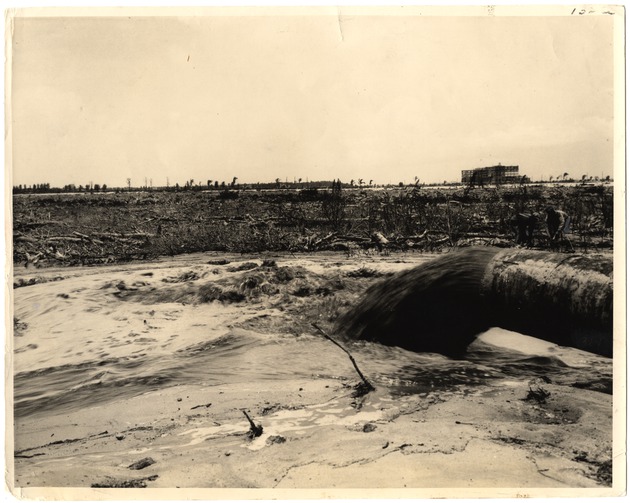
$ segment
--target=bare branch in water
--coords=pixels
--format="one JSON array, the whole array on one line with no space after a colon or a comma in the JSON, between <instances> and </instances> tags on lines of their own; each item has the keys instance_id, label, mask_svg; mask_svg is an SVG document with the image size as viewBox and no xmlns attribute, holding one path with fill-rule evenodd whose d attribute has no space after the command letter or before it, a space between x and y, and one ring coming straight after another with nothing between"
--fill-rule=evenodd
<instances>
[{"instance_id":1,"label":"bare branch in water","mask_svg":"<svg viewBox=\"0 0 630 503\"><path fill-rule=\"evenodd\" d=\"M348 356L359 376L363 382L363 384L358 386L356 396L362 396L370 392L375 390L375 388L366 378L362 373L358 367L353 357L348 350L343 347L316 324L312 322L312 326L318 330L325 338L333 343L344 351Z\"/></svg>"},{"instance_id":2,"label":"bare branch in water","mask_svg":"<svg viewBox=\"0 0 630 503\"><path fill-rule=\"evenodd\" d=\"M252 439L258 437L263 434L263 429L262 425L256 425L252 419L250 417L244 409L243 411L242 411L249 422L250 426L250 430L248 432L248 436Z\"/></svg>"}]
</instances>

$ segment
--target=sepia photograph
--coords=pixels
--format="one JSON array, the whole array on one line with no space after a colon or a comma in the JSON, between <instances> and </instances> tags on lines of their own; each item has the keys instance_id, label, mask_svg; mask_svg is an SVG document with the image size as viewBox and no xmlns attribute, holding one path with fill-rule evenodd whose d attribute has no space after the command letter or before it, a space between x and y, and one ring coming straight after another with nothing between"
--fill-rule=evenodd
<instances>
[{"instance_id":1,"label":"sepia photograph","mask_svg":"<svg viewBox=\"0 0 630 503\"><path fill-rule=\"evenodd\" d=\"M19 499L234 499L429 498L618 496L626 492L625 33L624 6L404 6L358 7L50 8L10 9L5 12L5 220L6 250L5 437L6 489Z\"/></svg>"}]
</instances>

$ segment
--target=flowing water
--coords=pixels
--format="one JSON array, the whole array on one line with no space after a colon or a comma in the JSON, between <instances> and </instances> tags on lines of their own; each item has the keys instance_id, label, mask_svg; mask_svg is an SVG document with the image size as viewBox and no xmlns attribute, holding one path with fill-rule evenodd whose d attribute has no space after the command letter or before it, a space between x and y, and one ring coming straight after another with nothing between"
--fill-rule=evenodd
<instances>
[{"instance_id":1,"label":"flowing water","mask_svg":"<svg viewBox=\"0 0 630 503\"><path fill-rule=\"evenodd\" d=\"M197 302L201 284L240 285L240 292L251 293L243 283L252 273L227 270L190 257L187 261L42 273L20 272L21 276L36 276L41 280L58 279L14 290L14 328L13 349L14 409L16 417L40 414L57 414L181 384L207 385L248 383L264 380L278 381L321 377L358 380L346 354L312 330L305 330L304 314L335 297L305 297L296 282L319 286L319 293L331 281L345 281L343 293L352 299L369 284L367 280L351 279L344 273L357 268L355 262L296 259L285 263L296 271L305 271L271 291L259 290L239 302ZM437 354L420 354L375 343L343 341L361 369L376 386L397 394L411 394L464 386L471 388L485 383L540 378L555 383L592 389L611 394L612 360L574 349L561 347L501 329L493 329L477 338L462 359L453 359ZM371 265L386 272L415 265L411 263L384 262Z\"/></svg>"}]
</instances>

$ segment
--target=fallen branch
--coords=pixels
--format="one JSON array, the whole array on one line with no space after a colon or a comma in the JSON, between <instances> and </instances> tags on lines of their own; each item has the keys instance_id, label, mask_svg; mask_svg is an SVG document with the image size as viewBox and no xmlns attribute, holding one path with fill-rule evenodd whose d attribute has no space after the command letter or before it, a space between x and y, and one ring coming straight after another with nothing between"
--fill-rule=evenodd
<instances>
[{"instance_id":1,"label":"fallen branch","mask_svg":"<svg viewBox=\"0 0 630 503\"><path fill-rule=\"evenodd\" d=\"M190 409L193 410L199 408L206 407L204 408L208 408L213 404L211 403L206 403L208 404L203 404L194 406Z\"/></svg>"},{"instance_id":2,"label":"fallen branch","mask_svg":"<svg viewBox=\"0 0 630 503\"><path fill-rule=\"evenodd\" d=\"M334 237L335 237L336 233L335 232L331 232L325 236L313 242L311 246L316 247L320 245Z\"/></svg>"},{"instance_id":3,"label":"fallen branch","mask_svg":"<svg viewBox=\"0 0 630 503\"><path fill-rule=\"evenodd\" d=\"M541 404L546 403L546 399L550 397L551 393L544 389L545 388L539 387L533 391L530 385L530 387L527 396L523 401L529 401L533 400Z\"/></svg>"},{"instance_id":4,"label":"fallen branch","mask_svg":"<svg viewBox=\"0 0 630 503\"><path fill-rule=\"evenodd\" d=\"M357 397L362 396L370 392L375 390L374 386L367 380L358 367L354 359L348 350L347 350L331 337L323 330L316 323L311 324L327 339L343 350L348 356L350 360L362 381L362 385L357 387L356 394Z\"/></svg>"},{"instance_id":5,"label":"fallen branch","mask_svg":"<svg viewBox=\"0 0 630 503\"><path fill-rule=\"evenodd\" d=\"M248 432L248 436L252 439L258 437L263 434L263 429L262 425L256 425L253 421L249 416L245 410L242 411L249 422L250 426L250 430Z\"/></svg>"},{"instance_id":6,"label":"fallen branch","mask_svg":"<svg viewBox=\"0 0 630 503\"><path fill-rule=\"evenodd\" d=\"M54 236L46 238L45 239L46 241L51 242L81 242L82 238L78 237L66 236Z\"/></svg>"}]
</instances>

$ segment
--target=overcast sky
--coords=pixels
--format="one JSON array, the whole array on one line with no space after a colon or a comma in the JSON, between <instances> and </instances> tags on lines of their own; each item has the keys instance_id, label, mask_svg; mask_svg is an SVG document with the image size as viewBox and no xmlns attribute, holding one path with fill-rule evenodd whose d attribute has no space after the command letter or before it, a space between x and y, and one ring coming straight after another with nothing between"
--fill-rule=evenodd
<instances>
[{"instance_id":1,"label":"overcast sky","mask_svg":"<svg viewBox=\"0 0 630 503\"><path fill-rule=\"evenodd\" d=\"M249 182L295 179L373 179L375 183L458 180L461 170L498 163L519 165L522 173L537 179L568 172L572 177L613 175L613 16L557 17L457 17L331 15L309 16L249 16L73 18L16 18L14 24L12 82L13 185L49 182L53 185L99 183L111 186L142 185L146 176L156 186L190 179Z\"/></svg>"}]
</instances>

